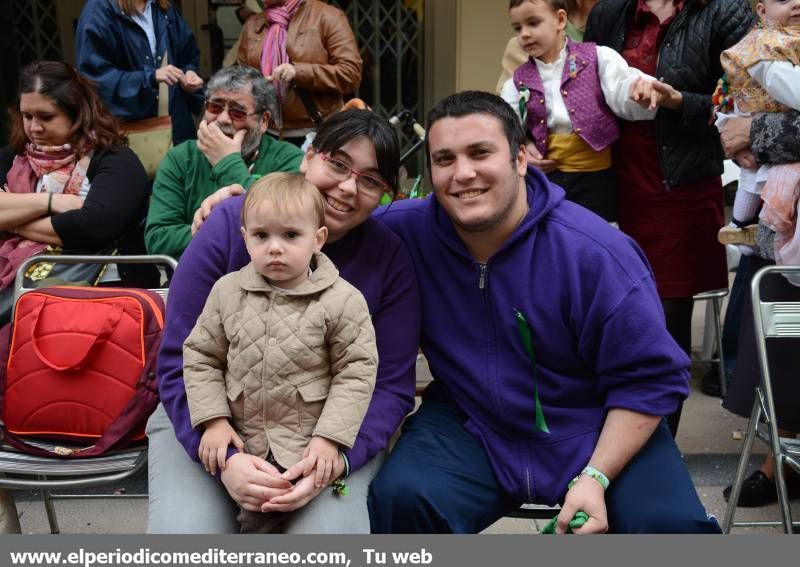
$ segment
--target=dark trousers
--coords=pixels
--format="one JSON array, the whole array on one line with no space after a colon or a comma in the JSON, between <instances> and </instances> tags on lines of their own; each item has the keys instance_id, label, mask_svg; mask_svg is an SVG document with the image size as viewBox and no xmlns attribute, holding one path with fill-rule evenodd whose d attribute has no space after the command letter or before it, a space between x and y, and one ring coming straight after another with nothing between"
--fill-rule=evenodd
<instances>
[{"instance_id":1,"label":"dark trousers","mask_svg":"<svg viewBox=\"0 0 800 567\"><path fill-rule=\"evenodd\" d=\"M397 444L371 485L368 502L372 533L477 533L520 505L503 492L498 485L480 442L463 428L465 417L448 399L425 398L419 411L410 417ZM721 533L717 520L706 514L666 424L662 422L646 445L613 482L605 495L610 531L614 533Z\"/></svg>"}]
</instances>

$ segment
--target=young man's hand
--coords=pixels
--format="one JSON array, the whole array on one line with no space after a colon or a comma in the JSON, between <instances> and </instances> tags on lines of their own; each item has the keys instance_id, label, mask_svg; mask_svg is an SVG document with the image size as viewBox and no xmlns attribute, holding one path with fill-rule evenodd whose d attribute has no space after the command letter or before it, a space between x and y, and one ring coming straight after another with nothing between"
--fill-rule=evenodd
<instances>
[{"instance_id":1,"label":"young man's hand","mask_svg":"<svg viewBox=\"0 0 800 567\"><path fill-rule=\"evenodd\" d=\"M231 426L227 418L221 417L207 421L203 424L205 428L198 450L198 455L206 471L214 476L218 470L224 470L228 446L232 444L241 451L243 449L244 443Z\"/></svg>"}]
</instances>

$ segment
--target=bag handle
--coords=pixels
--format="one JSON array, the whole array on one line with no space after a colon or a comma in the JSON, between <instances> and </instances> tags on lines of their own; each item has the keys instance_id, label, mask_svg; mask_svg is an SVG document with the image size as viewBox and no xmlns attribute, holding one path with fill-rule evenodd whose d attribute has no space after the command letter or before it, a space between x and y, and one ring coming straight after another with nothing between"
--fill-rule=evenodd
<instances>
[{"instance_id":1,"label":"bag handle","mask_svg":"<svg viewBox=\"0 0 800 567\"><path fill-rule=\"evenodd\" d=\"M106 317L100 330L95 336L93 341L88 344L84 349L79 349L75 351L74 362L70 362L65 365L59 365L49 360L45 354L41 351L37 342L37 331L41 313L47 304L47 298L33 309L31 331L31 341L34 352L41 362L52 369L58 371L62 371L76 368L87 358L94 347L99 346L106 342L118 325L121 319L123 311L123 306L116 304L103 304L109 307L110 312Z\"/></svg>"}]
</instances>

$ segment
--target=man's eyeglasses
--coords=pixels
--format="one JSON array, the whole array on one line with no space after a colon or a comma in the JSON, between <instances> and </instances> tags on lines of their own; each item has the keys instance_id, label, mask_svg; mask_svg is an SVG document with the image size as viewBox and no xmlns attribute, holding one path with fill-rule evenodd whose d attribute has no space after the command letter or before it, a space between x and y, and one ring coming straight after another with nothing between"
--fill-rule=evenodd
<instances>
[{"instance_id":1,"label":"man's eyeglasses","mask_svg":"<svg viewBox=\"0 0 800 567\"><path fill-rule=\"evenodd\" d=\"M215 115L219 115L226 109L231 120L242 121L251 115L261 114L257 112L248 113L247 110L237 106L233 106L230 101L223 101L205 100L205 108L208 113Z\"/></svg>"},{"instance_id":2,"label":"man's eyeglasses","mask_svg":"<svg viewBox=\"0 0 800 567\"><path fill-rule=\"evenodd\" d=\"M326 165L326 169L333 178L340 182L348 179L352 176L355 176L356 186L358 190L380 197L385 192L389 190L388 184L382 179L373 174L361 172L349 166L345 163L329 154L321 152L317 152Z\"/></svg>"}]
</instances>

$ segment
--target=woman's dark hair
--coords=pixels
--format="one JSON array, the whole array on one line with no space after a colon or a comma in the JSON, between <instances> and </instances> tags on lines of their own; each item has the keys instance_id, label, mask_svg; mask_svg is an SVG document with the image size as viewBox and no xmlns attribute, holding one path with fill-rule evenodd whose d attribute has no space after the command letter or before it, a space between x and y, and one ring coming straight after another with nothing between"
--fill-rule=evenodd
<instances>
[{"instance_id":1,"label":"woman's dark hair","mask_svg":"<svg viewBox=\"0 0 800 567\"><path fill-rule=\"evenodd\" d=\"M21 95L31 93L38 93L50 99L72 122L76 127L73 146L78 155L83 155L92 150L101 150L127 143L125 136L121 133L118 120L109 113L91 82L81 77L75 69L66 63L55 61L41 61L31 63L21 70L18 86L16 104L9 109L11 121L10 144L18 154L22 154L29 140L24 131L22 116L19 109Z\"/></svg>"},{"instance_id":2,"label":"woman's dark hair","mask_svg":"<svg viewBox=\"0 0 800 567\"><path fill-rule=\"evenodd\" d=\"M363 109L349 109L334 114L327 118L320 126L312 145L316 150L326 153L333 153L352 140L359 137L365 137L371 141L374 147L377 161L377 168L382 178L395 193L397 189L400 160L399 143L396 134L386 119L369 110Z\"/></svg>"},{"instance_id":3,"label":"woman's dark hair","mask_svg":"<svg viewBox=\"0 0 800 567\"><path fill-rule=\"evenodd\" d=\"M137 13L138 13L134 0L117 0L118 5L122 12L131 17ZM162 11L166 11L169 7L170 3L170 0L155 0L155 2Z\"/></svg>"}]
</instances>

